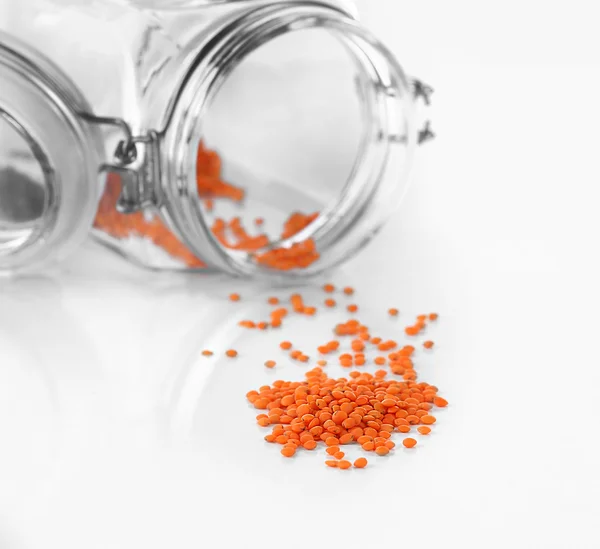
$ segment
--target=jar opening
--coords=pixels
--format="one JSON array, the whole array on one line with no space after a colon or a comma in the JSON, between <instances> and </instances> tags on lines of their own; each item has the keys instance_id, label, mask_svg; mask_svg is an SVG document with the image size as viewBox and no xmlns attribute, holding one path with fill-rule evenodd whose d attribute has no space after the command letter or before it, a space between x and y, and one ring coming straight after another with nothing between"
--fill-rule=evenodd
<instances>
[{"instance_id":1,"label":"jar opening","mask_svg":"<svg viewBox=\"0 0 600 549\"><path fill-rule=\"evenodd\" d=\"M251 236L265 235L265 248L285 247L314 236L331 215L336 215L339 202L352 185L352 172L356 160L361 154L361 139L366 129L355 61L341 41L329 31L318 28L308 28L274 38L247 55L227 76L213 98L202 120L202 145L217 152L222 162L221 180L239 190L221 200L208 181L200 189L204 217L213 225L221 220L228 222L236 218ZM245 243L228 230L227 251L242 247ZM244 259L243 249L237 256Z\"/></svg>"},{"instance_id":2,"label":"jar opening","mask_svg":"<svg viewBox=\"0 0 600 549\"><path fill-rule=\"evenodd\" d=\"M34 243L47 227L49 223L48 219L49 207L52 201L53 186L51 182L52 174L47 155L35 139L16 118L0 107L0 256L12 253Z\"/></svg>"},{"instance_id":3,"label":"jar opening","mask_svg":"<svg viewBox=\"0 0 600 549\"><path fill-rule=\"evenodd\" d=\"M339 11L307 4L258 10L249 15L206 56L188 85L188 106L173 117L179 134L171 143L171 154L176 160L177 196L186 198L180 209L186 222L179 224L191 247L207 262L235 274L252 274L310 276L334 266L350 256L373 236L403 192L410 155L415 144L410 87L395 58L365 29Z\"/></svg>"}]
</instances>

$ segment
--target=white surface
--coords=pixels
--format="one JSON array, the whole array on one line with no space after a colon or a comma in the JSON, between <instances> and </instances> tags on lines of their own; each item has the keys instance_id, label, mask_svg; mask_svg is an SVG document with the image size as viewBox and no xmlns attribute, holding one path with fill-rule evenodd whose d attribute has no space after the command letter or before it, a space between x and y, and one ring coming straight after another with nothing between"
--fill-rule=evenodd
<instances>
[{"instance_id":1,"label":"white surface","mask_svg":"<svg viewBox=\"0 0 600 549\"><path fill-rule=\"evenodd\" d=\"M424 149L403 209L371 248L332 278L356 286L363 321L392 336L398 333L384 313L391 304L402 309L399 325L419 312L437 310L442 317L430 334L437 343L434 353L420 355L416 365L422 379L439 386L452 405L439 415L434 434L412 452L399 450L362 471L335 471L324 468L322 451L285 461L274 446L266 445L243 394L275 378L301 377L304 368L284 361L275 344L289 337L308 350L323 339L316 327L333 323L335 312L312 320L296 319L277 334L243 332L234 326L240 317L257 318L270 291L235 282L144 273L91 246L71 262L67 273L1 284L0 295L0 548L4 549L136 549L365 547L381 542L388 548L600 548L597 403L600 369L596 349L599 305L598 126L600 119L600 64L596 2L506 2L364 0L367 22L386 38L408 69L436 86L434 125L439 139ZM200 358L205 346L220 354L231 345L242 353L236 361ZM244 295L244 303L230 304L225 297L233 288ZM270 373L261 364L272 357L283 365ZM319 289L302 292L322 299Z\"/></svg>"}]
</instances>

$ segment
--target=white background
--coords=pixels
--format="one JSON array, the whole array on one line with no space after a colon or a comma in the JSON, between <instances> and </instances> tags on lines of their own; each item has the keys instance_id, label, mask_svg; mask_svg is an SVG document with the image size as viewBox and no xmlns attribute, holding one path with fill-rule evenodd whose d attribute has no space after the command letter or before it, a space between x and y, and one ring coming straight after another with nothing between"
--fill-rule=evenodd
<instances>
[{"instance_id":1,"label":"white background","mask_svg":"<svg viewBox=\"0 0 600 549\"><path fill-rule=\"evenodd\" d=\"M435 86L433 118L438 140L421 150L412 185L400 212L372 246L331 278L337 283L355 285L362 320L375 330L402 339L400 328L420 312L439 311L440 321L428 334L438 344L432 353L419 353L416 366L423 380L436 384L452 404L439 415L433 434L412 451L398 449L393 456L375 459L363 472L325 469L323 451L285 460L266 442L243 398L246 391L278 378L300 378L305 367L287 363L276 346L286 336L310 351L321 339L340 313L323 314L312 321L294 318L279 335L248 333L236 329L238 319L263 315L269 289L201 277L173 277L141 272L89 244L61 274L3 283L0 289L0 549L132 549L369 547L575 549L600 547L600 507L598 397L600 362L598 357L599 273L598 157L600 110L600 46L597 1L364 0L360 2L365 22L392 46L407 70ZM199 352L207 346L220 355L231 345L241 350L238 360L202 359ZM245 296L242 304L230 304L226 296L233 288ZM322 300L319 288L305 288L306 300ZM389 305L403 312L395 322L384 315ZM281 363L272 373L261 365L267 357Z\"/></svg>"}]
</instances>

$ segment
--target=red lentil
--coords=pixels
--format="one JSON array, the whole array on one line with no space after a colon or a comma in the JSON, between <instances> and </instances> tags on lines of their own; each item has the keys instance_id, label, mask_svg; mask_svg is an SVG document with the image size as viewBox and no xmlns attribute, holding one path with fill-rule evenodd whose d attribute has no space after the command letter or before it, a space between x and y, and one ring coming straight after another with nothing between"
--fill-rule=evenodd
<instances>
[{"instance_id":1,"label":"red lentil","mask_svg":"<svg viewBox=\"0 0 600 549\"><path fill-rule=\"evenodd\" d=\"M295 447L291 446L284 446L281 451L281 454L285 457L290 458L294 456L296 452L296 451Z\"/></svg>"},{"instance_id":2,"label":"red lentil","mask_svg":"<svg viewBox=\"0 0 600 549\"><path fill-rule=\"evenodd\" d=\"M376 365L383 366L389 361L389 370L404 379L388 379L385 368L373 373L351 371L347 378L330 378L318 367L306 373L306 381L299 382L277 381L271 386L263 386L257 391L250 391L246 396L256 409L265 412L257 415L257 424L273 429L264 439L268 442L282 444L281 454L290 458L300 449L311 451L324 442L328 454L337 459L325 461L329 467L346 469L352 466L339 445L359 444L364 452L374 452L383 457L394 449L393 432L409 433L413 424L420 435L427 435L436 419L430 412L434 406L445 407L449 403L437 394L437 387L418 381L412 358L416 348L410 344L399 348L397 341L370 336L368 327L355 318L337 325L333 331L339 336L350 336L347 345L352 349L339 355L340 365L347 367L364 365L373 348L366 349L369 342L381 351L391 351L388 356L369 357ZM314 314L316 308L307 306L299 293L290 297L291 309L300 314ZM415 324L406 328L407 333L419 334L437 315L432 313L428 315L419 315ZM308 355L293 347L291 342L283 341L279 345L298 361L305 362L309 360ZM324 355L338 351L341 342L336 339L319 346L317 350ZM286 316L288 309L283 308L272 311L271 324ZM407 449L416 446L415 438L405 438L402 442ZM368 462L362 457L355 461L355 468L363 468ZM334 292L336 288L328 284L323 289L329 293ZM278 298L269 298L269 303L276 306L279 302ZM275 361L265 361L265 367L275 366ZM266 324L246 322L250 326L257 327ZM334 305L336 300L329 298L324 302ZM318 360L319 366L327 365L327 360ZM428 348L427 340L423 345Z\"/></svg>"},{"instance_id":3,"label":"red lentil","mask_svg":"<svg viewBox=\"0 0 600 549\"><path fill-rule=\"evenodd\" d=\"M367 459L363 457L362 457L355 460L354 465L355 468L359 468L361 469L366 467L368 463Z\"/></svg>"}]
</instances>

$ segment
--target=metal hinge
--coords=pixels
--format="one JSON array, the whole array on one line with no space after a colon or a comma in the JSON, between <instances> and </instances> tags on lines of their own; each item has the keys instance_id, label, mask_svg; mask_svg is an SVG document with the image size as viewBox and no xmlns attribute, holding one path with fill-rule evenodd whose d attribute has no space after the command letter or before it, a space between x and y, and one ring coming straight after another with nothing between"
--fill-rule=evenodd
<instances>
[{"instance_id":1,"label":"metal hinge","mask_svg":"<svg viewBox=\"0 0 600 549\"><path fill-rule=\"evenodd\" d=\"M432 87L417 79L413 79L412 83L413 85L413 93L415 100L421 99L426 107L431 106L431 95L435 92ZM419 130L418 139L418 143L421 144L436 137L431 128L431 122L428 118L424 124L423 128Z\"/></svg>"},{"instance_id":2,"label":"metal hinge","mask_svg":"<svg viewBox=\"0 0 600 549\"><path fill-rule=\"evenodd\" d=\"M158 140L158 133L151 131L142 136L135 136L127 123L122 119L106 117L100 117L87 113L78 113L82 118L93 124L113 126L118 128L124 133L124 138L118 144L114 153L114 163L106 162L101 167L101 171L116 173L120 176L122 184L121 194L117 203L117 210L121 213L133 213L152 206L159 206L161 202L160 183L160 158ZM139 146L143 146L143 155L139 150Z\"/></svg>"}]
</instances>

